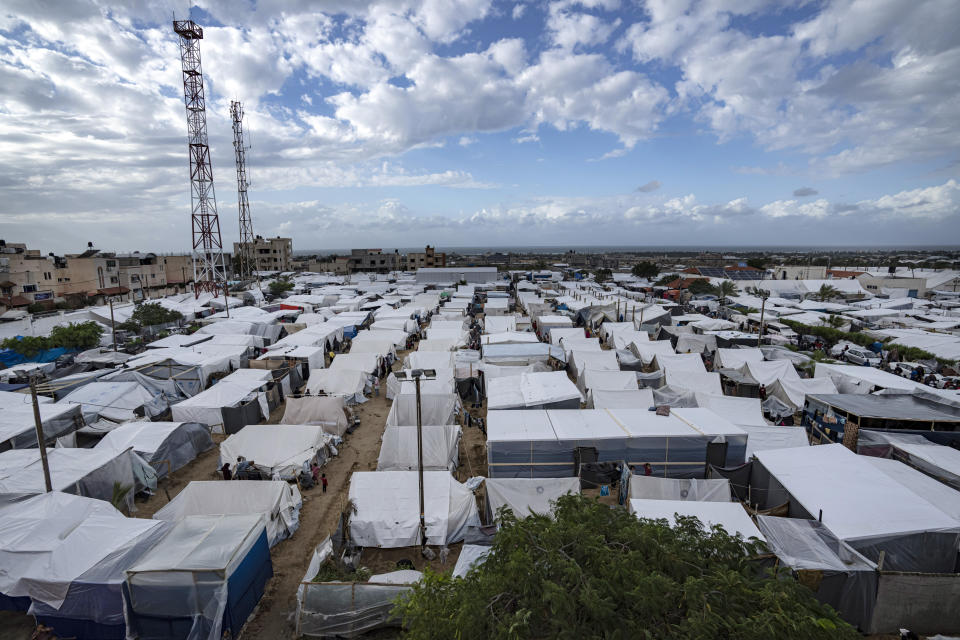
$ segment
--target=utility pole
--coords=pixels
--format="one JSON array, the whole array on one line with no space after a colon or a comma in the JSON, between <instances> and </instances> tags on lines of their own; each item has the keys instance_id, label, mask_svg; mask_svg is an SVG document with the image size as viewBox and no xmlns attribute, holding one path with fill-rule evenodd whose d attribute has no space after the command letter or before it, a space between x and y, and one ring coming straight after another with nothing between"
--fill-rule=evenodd
<instances>
[{"instance_id":1,"label":"utility pole","mask_svg":"<svg viewBox=\"0 0 960 640\"><path fill-rule=\"evenodd\" d=\"M46 448L45 439L42 428L42 424L36 387L36 376L30 376L30 386L34 417L37 440L39 449L46 488L46 492L52 492L52 485Z\"/></svg>"},{"instance_id":2,"label":"utility pole","mask_svg":"<svg viewBox=\"0 0 960 640\"><path fill-rule=\"evenodd\" d=\"M224 290L224 296L225 296L224 300L225 304L226 316L229 320L230 315L229 310L229 292L228 287L225 282L223 286Z\"/></svg>"},{"instance_id":3,"label":"utility pole","mask_svg":"<svg viewBox=\"0 0 960 640\"><path fill-rule=\"evenodd\" d=\"M109 300L111 323L111 328L113 347L114 352L117 352L117 345L115 325L113 305L112 297Z\"/></svg>"},{"instance_id":4,"label":"utility pole","mask_svg":"<svg viewBox=\"0 0 960 640\"><path fill-rule=\"evenodd\" d=\"M423 375L423 370L415 369L411 374L415 381L416 395L417 444L418 459L420 524L421 544L421 549L426 548L427 540L425 520L423 456L422 429L421 392L421 378Z\"/></svg>"}]
</instances>

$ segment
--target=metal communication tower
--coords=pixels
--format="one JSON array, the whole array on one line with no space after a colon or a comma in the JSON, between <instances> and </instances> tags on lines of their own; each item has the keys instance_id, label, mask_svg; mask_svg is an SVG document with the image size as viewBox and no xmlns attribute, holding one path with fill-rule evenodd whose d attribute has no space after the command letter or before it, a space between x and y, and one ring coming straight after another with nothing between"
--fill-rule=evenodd
<instances>
[{"instance_id":1,"label":"metal communication tower","mask_svg":"<svg viewBox=\"0 0 960 640\"><path fill-rule=\"evenodd\" d=\"M255 247L255 241L247 191L249 184L247 177L245 158L245 148L242 125L243 115L243 105L238 101L231 101L230 109L232 118L238 190L239 226L240 236L239 249L237 257L240 264L240 275L242 279L249 279L252 274L260 271Z\"/></svg>"},{"instance_id":2,"label":"metal communication tower","mask_svg":"<svg viewBox=\"0 0 960 640\"><path fill-rule=\"evenodd\" d=\"M204 94L199 42L203 37L203 29L191 20L173 20L173 28L179 37L188 131L189 160L191 183L192 235L194 266L194 283L195 297L205 291L217 295L226 288L226 277L219 220L217 213L211 161L207 132Z\"/></svg>"}]
</instances>

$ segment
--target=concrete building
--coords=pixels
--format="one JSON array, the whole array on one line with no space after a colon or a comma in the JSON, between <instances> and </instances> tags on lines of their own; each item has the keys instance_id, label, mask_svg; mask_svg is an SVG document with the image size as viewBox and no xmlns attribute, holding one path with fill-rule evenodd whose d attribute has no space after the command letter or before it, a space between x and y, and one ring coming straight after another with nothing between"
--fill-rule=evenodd
<instances>
[{"instance_id":1,"label":"concrete building","mask_svg":"<svg viewBox=\"0 0 960 640\"><path fill-rule=\"evenodd\" d=\"M258 235L253 243L257 258L260 271L293 271L292 260L293 256L292 245L292 239L279 237L273 238L264 238ZM234 242L233 255L239 255L240 243Z\"/></svg>"},{"instance_id":2,"label":"concrete building","mask_svg":"<svg viewBox=\"0 0 960 640\"><path fill-rule=\"evenodd\" d=\"M463 281L470 283L482 283L495 282L501 278L496 267L449 267L445 268L426 268L418 269L416 273L416 282L423 284L436 284L457 283Z\"/></svg>"},{"instance_id":3,"label":"concrete building","mask_svg":"<svg viewBox=\"0 0 960 640\"><path fill-rule=\"evenodd\" d=\"M395 271L401 269L401 257L398 251L391 253L385 253L379 248L373 249L352 249L350 259L353 272L378 272L385 273L391 271Z\"/></svg>"},{"instance_id":4,"label":"concrete building","mask_svg":"<svg viewBox=\"0 0 960 640\"><path fill-rule=\"evenodd\" d=\"M402 263L402 269L407 270L414 270L422 268L447 267L446 254L442 252L437 253L434 247L426 245L424 252L413 252L406 254L405 259Z\"/></svg>"},{"instance_id":5,"label":"concrete building","mask_svg":"<svg viewBox=\"0 0 960 640\"><path fill-rule=\"evenodd\" d=\"M827 266L807 265L780 265L773 269L774 273L773 278L779 280L796 280L819 279L828 279Z\"/></svg>"}]
</instances>

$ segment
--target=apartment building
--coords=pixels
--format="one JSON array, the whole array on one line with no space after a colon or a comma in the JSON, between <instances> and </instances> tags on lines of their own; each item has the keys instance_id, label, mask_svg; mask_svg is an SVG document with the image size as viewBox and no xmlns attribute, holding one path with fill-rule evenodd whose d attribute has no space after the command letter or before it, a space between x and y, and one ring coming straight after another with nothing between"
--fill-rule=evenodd
<instances>
[{"instance_id":1,"label":"apartment building","mask_svg":"<svg viewBox=\"0 0 960 640\"><path fill-rule=\"evenodd\" d=\"M258 235L254 241L253 247L257 257L259 270L264 271L293 271L292 260L292 239L279 237L273 238L264 238ZM240 243L234 242L233 255L240 255Z\"/></svg>"},{"instance_id":2,"label":"apartment building","mask_svg":"<svg viewBox=\"0 0 960 640\"><path fill-rule=\"evenodd\" d=\"M385 253L379 248L372 249L352 249L349 259L351 263L351 268L353 272L386 272L399 270L401 267L401 257L398 251L391 253Z\"/></svg>"},{"instance_id":3,"label":"apartment building","mask_svg":"<svg viewBox=\"0 0 960 640\"><path fill-rule=\"evenodd\" d=\"M437 253L433 247L426 245L424 252L413 252L406 254L405 259L401 263L402 269L413 271L419 268L447 267L446 254L442 252Z\"/></svg>"}]
</instances>

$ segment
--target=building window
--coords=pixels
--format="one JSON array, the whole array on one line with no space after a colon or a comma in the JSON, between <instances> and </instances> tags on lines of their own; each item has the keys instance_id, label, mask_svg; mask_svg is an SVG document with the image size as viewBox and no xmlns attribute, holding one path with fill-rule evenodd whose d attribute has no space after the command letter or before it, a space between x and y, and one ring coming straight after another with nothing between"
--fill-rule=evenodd
<instances>
[{"instance_id":1,"label":"building window","mask_svg":"<svg viewBox=\"0 0 960 640\"><path fill-rule=\"evenodd\" d=\"M106 265L108 269L117 267L116 266L116 261L114 260L106 260Z\"/></svg>"},{"instance_id":2,"label":"building window","mask_svg":"<svg viewBox=\"0 0 960 640\"><path fill-rule=\"evenodd\" d=\"M45 280L51 280L52 278L52 277L50 272L44 272L43 275Z\"/></svg>"},{"instance_id":3,"label":"building window","mask_svg":"<svg viewBox=\"0 0 960 640\"><path fill-rule=\"evenodd\" d=\"M36 285L30 284L26 284L22 286L22 291L25 293L29 293L36 292L37 288Z\"/></svg>"},{"instance_id":4,"label":"building window","mask_svg":"<svg viewBox=\"0 0 960 640\"><path fill-rule=\"evenodd\" d=\"M156 278L156 274L150 274L151 279L155 279Z\"/></svg>"}]
</instances>

